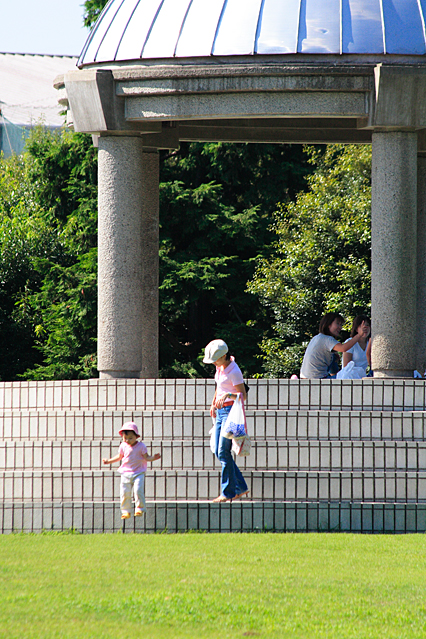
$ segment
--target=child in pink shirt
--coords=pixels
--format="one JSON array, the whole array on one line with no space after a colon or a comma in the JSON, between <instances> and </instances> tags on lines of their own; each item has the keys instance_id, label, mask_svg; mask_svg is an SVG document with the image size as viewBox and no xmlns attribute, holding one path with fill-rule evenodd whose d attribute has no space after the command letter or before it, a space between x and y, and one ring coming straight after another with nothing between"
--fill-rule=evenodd
<instances>
[{"instance_id":1,"label":"child in pink shirt","mask_svg":"<svg viewBox=\"0 0 426 639\"><path fill-rule=\"evenodd\" d=\"M138 441L139 434L137 425L133 422L126 422L122 427L119 432L123 440L119 448L118 454L112 458L102 460L104 464L110 464L121 460L121 465L119 471L121 474L121 486L120 491L121 501L122 519L126 519L130 517L132 489L133 489L135 502L135 516L141 516L146 510L144 488L145 473L147 468L147 462L157 460L162 456L158 453L149 457L146 446L142 441Z\"/></svg>"}]
</instances>

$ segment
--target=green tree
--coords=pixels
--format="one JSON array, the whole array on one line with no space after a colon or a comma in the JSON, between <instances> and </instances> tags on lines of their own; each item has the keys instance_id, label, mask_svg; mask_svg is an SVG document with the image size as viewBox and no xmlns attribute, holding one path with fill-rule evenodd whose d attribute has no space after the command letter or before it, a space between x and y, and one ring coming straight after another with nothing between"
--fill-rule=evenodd
<instances>
[{"instance_id":1,"label":"green tree","mask_svg":"<svg viewBox=\"0 0 426 639\"><path fill-rule=\"evenodd\" d=\"M60 135L53 134L44 129L39 129L30 136L27 146L27 152L32 159L30 177L38 202L43 203L52 228L56 229L61 251L60 259L47 256L38 263L44 275L41 286L21 297L20 308L27 313L33 326L36 347L42 354L42 362L27 370L24 376L29 379L72 379L97 375L96 366L97 254L97 154L89 136L65 131Z\"/></svg>"},{"instance_id":2,"label":"green tree","mask_svg":"<svg viewBox=\"0 0 426 639\"><path fill-rule=\"evenodd\" d=\"M107 4L108 0L85 0L84 5L85 9L84 20L84 26L91 28L96 21L105 5Z\"/></svg>"},{"instance_id":3,"label":"green tree","mask_svg":"<svg viewBox=\"0 0 426 639\"><path fill-rule=\"evenodd\" d=\"M40 262L48 256L57 259L61 254L61 247L57 239L57 233L31 190L29 175L32 169L32 158L28 155L12 157L7 161L0 155L0 335L0 380L15 380L17 375L41 359L40 355L32 349L34 341L32 328L27 316L17 306L17 300L31 291L40 287L44 276L43 269L39 268Z\"/></svg>"},{"instance_id":4,"label":"green tree","mask_svg":"<svg viewBox=\"0 0 426 639\"><path fill-rule=\"evenodd\" d=\"M4 380L13 380L23 376L29 379L50 379L84 377L95 374L96 302L97 180L96 152L91 143L91 137L64 131L60 134L52 133L38 125L28 139L25 153L6 159L0 157L0 325L2 337L0 345L0 377Z\"/></svg>"},{"instance_id":5,"label":"green tree","mask_svg":"<svg viewBox=\"0 0 426 639\"><path fill-rule=\"evenodd\" d=\"M371 265L370 258L371 235L370 228L371 188L371 151L369 146L357 146L329 145L323 155L309 148L310 161L317 169L308 179L309 190L298 195L297 201L279 207L275 215L274 230L276 234L275 251L272 257L262 259L248 288L273 315L273 334L262 340L261 349L266 375L272 377L286 377L298 372L307 343L318 331L319 318L326 312L335 311L345 315L347 330L354 316L368 310L370 306Z\"/></svg>"},{"instance_id":6,"label":"green tree","mask_svg":"<svg viewBox=\"0 0 426 639\"><path fill-rule=\"evenodd\" d=\"M219 335L228 342L237 354L246 374L253 374L259 370L257 345L270 322L267 310L260 305L253 305L253 298L245 291L247 281L251 279L260 257L268 255L272 236L269 229L274 208L279 200L289 200L296 190L302 188L308 165L300 147L287 145L207 144L182 144L180 151L164 157L161 165L160 206L160 281L161 363L163 376L212 374L196 358L206 343Z\"/></svg>"},{"instance_id":7,"label":"green tree","mask_svg":"<svg viewBox=\"0 0 426 639\"><path fill-rule=\"evenodd\" d=\"M160 363L162 376L206 375L206 369L199 361L199 353L209 340L219 335L228 340L239 357L247 374L258 371L257 344L269 324L265 308L252 304L252 297L244 290L260 256L268 255L271 234L268 229L277 199L289 199L295 189L301 188L307 168L299 147L266 145L184 144L176 153L161 155L160 216ZM3 217L3 270L10 274L4 278L3 294L8 301L2 305L4 335L9 335L3 347L17 356L9 358L9 371L0 372L4 379L15 379L21 374L27 379L71 379L96 375L96 322L97 156L89 136L64 131L58 136L38 126L30 137L23 157L4 160ZM24 243L15 235L24 223L28 237Z\"/></svg>"}]
</instances>

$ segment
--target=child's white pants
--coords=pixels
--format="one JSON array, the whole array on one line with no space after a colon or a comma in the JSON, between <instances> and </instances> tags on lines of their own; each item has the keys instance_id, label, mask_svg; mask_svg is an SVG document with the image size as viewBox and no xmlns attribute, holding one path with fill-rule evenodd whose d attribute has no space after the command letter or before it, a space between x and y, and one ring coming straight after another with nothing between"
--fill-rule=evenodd
<instances>
[{"instance_id":1,"label":"child's white pants","mask_svg":"<svg viewBox=\"0 0 426 639\"><path fill-rule=\"evenodd\" d=\"M132 505L132 490L134 494L135 506L136 509L140 509L144 512L146 512L145 496L144 491L145 472L133 475L121 475L121 485L120 489L121 507L122 512L130 512Z\"/></svg>"}]
</instances>

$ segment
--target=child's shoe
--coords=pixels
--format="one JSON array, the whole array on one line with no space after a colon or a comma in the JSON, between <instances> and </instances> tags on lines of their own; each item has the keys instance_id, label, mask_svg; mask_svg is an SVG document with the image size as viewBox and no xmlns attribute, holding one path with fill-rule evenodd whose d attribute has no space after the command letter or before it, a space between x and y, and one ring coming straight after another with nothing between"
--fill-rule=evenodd
<instances>
[{"instance_id":1,"label":"child's shoe","mask_svg":"<svg viewBox=\"0 0 426 639\"><path fill-rule=\"evenodd\" d=\"M130 518L130 513L126 511L123 511L121 517L121 519L126 519Z\"/></svg>"},{"instance_id":2,"label":"child's shoe","mask_svg":"<svg viewBox=\"0 0 426 639\"><path fill-rule=\"evenodd\" d=\"M143 510L136 508L138 509L135 509L134 517L135 515L135 517L142 516L144 512Z\"/></svg>"}]
</instances>

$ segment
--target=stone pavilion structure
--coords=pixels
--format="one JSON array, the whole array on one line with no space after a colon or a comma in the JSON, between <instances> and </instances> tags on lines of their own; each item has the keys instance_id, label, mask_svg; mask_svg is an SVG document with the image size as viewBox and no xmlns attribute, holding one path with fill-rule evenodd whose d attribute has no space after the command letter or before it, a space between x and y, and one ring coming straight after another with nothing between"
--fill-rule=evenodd
<instances>
[{"instance_id":1,"label":"stone pavilion structure","mask_svg":"<svg viewBox=\"0 0 426 639\"><path fill-rule=\"evenodd\" d=\"M110 0L95 25L79 58L78 66L56 82L69 113L68 123L77 131L91 133L99 149L99 300L98 365L101 378L156 378L158 368L158 150L178 148L180 141L271 142L279 143L371 143L373 151L372 252L372 318L374 339L372 357L376 378L412 377L414 369L426 370L426 137L426 101L425 30L426 2L422 0L176 0Z\"/></svg>"},{"instance_id":2,"label":"stone pavilion structure","mask_svg":"<svg viewBox=\"0 0 426 639\"><path fill-rule=\"evenodd\" d=\"M71 127L91 134L99 149L99 307L98 360L100 380L0 383L0 533L74 528L86 533L120 530L119 481L115 470L102 465L101 459L116 454L121 423L132 420L139 424L149 451L163 454L148 470L146 480L147 516L126 521L126 532L181 531L191 529L211 531L336 531L382 533L426 532L426 381L413 378L413 369L426 369L426 111L425 34L426 0L110 0L93 28L76 67L55 81ZM212 379L158 379L158 212L159 149L177 149L181 141L304 143L371 143L373 152L372 261L373 379L353 380L251 379L246 411L253 452L239 463L250 490L248 498L230 503L211 503L220 492L220 469L209 448L209 407L215 384Z\"/></svg>"}]
</instances>

